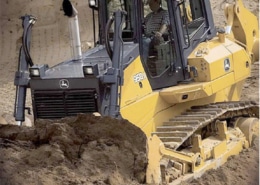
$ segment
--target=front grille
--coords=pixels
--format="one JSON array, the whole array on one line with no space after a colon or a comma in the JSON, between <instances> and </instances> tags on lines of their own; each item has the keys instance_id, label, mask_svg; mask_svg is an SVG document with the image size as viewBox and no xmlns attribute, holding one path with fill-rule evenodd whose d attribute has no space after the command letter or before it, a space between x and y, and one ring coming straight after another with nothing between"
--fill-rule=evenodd
<instances>
[{"instance_id":1,"label":"front grille","mask_svg":"<svg viewBox=\"0 0 260 185\"><path fill-rule=\"evenodd\" d=\"M69 116L74 116L78 114L79 113L89 113L96 112L98 111L97 102L97 93L93 90L70 90L66 91L34 91L33 95L34 111L36 118L47 119L55 119L64 117Z\"/></svg>"}]
</instances>

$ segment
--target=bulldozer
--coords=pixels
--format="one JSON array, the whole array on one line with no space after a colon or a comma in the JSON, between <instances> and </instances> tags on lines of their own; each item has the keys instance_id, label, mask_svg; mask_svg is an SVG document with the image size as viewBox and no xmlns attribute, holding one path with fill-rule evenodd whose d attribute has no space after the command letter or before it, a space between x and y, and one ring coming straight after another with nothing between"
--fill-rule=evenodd
<instances>
[{"instance_id":1,"label":"bulldozer","mask_svg":"<svg viewBox=\"0 0 260 185\"><path fill-rule=\"evenodd\" d=\"M146 169L145 184L179 184L184 181L199 177L210 169L214 169L225 163L230 156L239 154L243 149L251 146L254 139L257 134L259 122L259 109L258 102L248 101L239 101L244 82L250 75L252 64L259 59L258 37L259 33L257 18L248 10L244 6L242 0L236 0L232 3L226 5L224 13L227 19L227 27L218 29L214 24L210 1L206 0L160 0L161 7L167 11L169 18L169 24L167 28L167 34L163 35L163 40L152 49L146 56L143 42L146 37L145 33L144 18L149 12L147 2L143 0L89 0L89 6L97 17L93 17L94 28L94 47L83 53L81 48L77 9L67 0L63 0L63 6L64 14L69 20L73 57L49 68L48 64L34 64L30 54L30 38L36 18L30 14L22 17L24 30L18 69L15 75L14 83L17 88L14 114L15 118L21 125L25 118L25 111L31 108L25 107L26 91L30 87L34 120L41 119L58 119L84 113L97 113L101 116L107 116L117 119L127 119L142 132L147 136L147 153L148 161Z\"/></svg>"}]
</instances>

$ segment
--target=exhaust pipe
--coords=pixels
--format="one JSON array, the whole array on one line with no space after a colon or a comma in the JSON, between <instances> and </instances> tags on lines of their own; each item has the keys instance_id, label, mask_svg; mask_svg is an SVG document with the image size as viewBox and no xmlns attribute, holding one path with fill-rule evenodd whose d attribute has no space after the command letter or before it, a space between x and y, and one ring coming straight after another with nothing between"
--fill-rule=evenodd
<instances>
[{"instance_id":1,"label":"exhaust pipe","mask_svg":"<svg viewBox=\"0 0 260 185\"><path fill-rule=\"evenodd\" d=\"M73 56L73 60L81 60L82 58L82 50L81 46L79 29L78 18L78 13L74 6L73 6L69 0L63 0L63 5L62 3L64 14L64 15L69 17L69 27L70 37L72 48Z\"/></svg>"}]
</instances>

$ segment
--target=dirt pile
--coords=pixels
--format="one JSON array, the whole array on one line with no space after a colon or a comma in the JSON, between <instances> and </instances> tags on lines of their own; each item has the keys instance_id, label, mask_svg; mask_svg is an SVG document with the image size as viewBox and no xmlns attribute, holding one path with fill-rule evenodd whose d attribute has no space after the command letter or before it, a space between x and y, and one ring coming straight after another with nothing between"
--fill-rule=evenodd
<instances>
[{"instance_id":1,"label":"dirt pile","mask_svg":"<svg viewBox=\"0 0 260 185\"><path fill-rule=\"evenodd\" d=\"M33 184L51 185L62 184L75 184L98 185L109 184L124 185L139 184L137 180L142 181L144 176L143 170L146 164L144 139L143 135L136 135L138 129L130 127L126 120L116 122L120 127L120 132L114 132L110 118L100 118L95 122L92 116L79 116L81 117L51 122L42 121L36 124L35 128L21 127L10 125L0 126L0 185ZM0 112L9 124L13 122L13 109L15 94L15 87L13 83L14 76L17 66L18 56L22 32L20 16L26 14L34 14L38 19L33 29L31 52L34 63L47 63L52 66L71 57L66 19L60 9L62 0L53 1L49 0L40 1L36 0L6 0L0 2L1 29L0 44L1 63L0 74ZM255 185L259 183L259 148L257 143L253 148L244 150L239 156L234 156L223 166L216 170L211 170L201 178L189 184L231 185L235 184L244 185ZM91 13L85 0L72 0L79 13L81 37L83 49L87 49L87 42L93 42L92 33ZM252 65L252 76L246 80L242 94L242 100L250 100L259 101L259 61ZM224 26L226 22L224 16L223 9L225 2L233 0L210 0L212 7L216 26ZM259 16L259 0L243 0L245 6L251 10L255 15ZM31 106L29 90L26 103ZM106 123L106 128L100 131L100 125Z\"/></svg>"},{"instance_id":2,"label":"dirt pile","mask_svg":"<svg viewBox=\"0 0 260 185\"><path fill-rule=\"evenodd\" d=\"M76 118L69 118L53 121L42 120L37 122L35 127L21 127L13 125L0 125L0 148L1 152L0 159L0 173L1 185L6 184L12 185L21 184L44 184L48 185L53 184L95 184L99 185L108 184L114 185L123 184L138 184L138 182L144 182L145 172L147 162L146 155L146 137L140 129L134 126L125 120L116 120L111 118L96 117L92 115L80 115Z\"/></svg>"}]
</instances>

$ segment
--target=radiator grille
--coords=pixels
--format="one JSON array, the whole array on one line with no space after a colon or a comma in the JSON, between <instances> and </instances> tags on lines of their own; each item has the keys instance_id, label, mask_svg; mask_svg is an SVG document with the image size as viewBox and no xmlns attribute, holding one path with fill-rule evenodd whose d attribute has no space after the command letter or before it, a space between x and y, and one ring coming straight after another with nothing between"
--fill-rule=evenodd
<instances>
[{"instance_id":1,"label":"radiator grille","mask_svg":"<svg viewBox=\"0 0 260 185\"><path fill-rule=\"evenodd\" d=\"M96 112L98 111L97 104L97 95L95 91L96 90L72 90L68 91L34 91L33 97L34 107L35 109L34 114L36 114L36 118L47 119L53 119L60 118L68 116L74 116L78 114L79 113L89 113Z\"/></svg>"}]
</instances>

